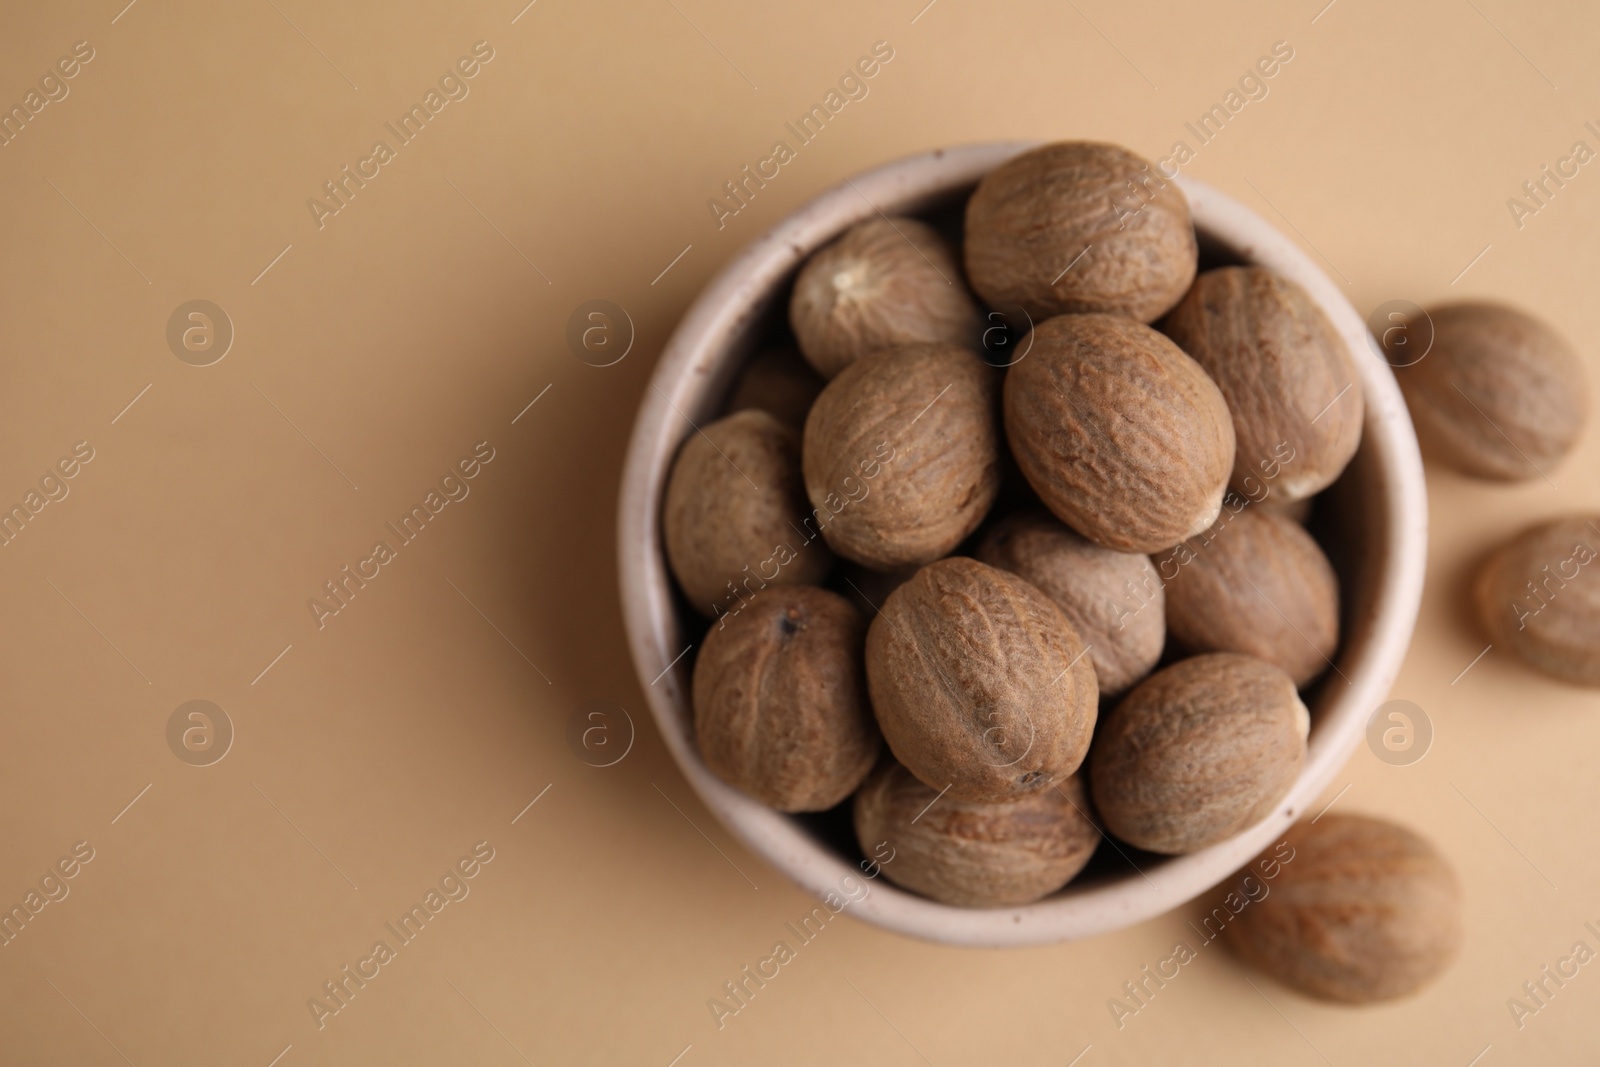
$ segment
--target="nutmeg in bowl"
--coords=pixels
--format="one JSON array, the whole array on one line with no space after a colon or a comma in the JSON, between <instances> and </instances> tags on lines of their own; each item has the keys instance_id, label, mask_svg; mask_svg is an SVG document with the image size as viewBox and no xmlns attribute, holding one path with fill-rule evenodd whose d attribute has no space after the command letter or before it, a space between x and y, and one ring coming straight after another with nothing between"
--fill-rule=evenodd
<instances>
[{"instance_id":1,"label":"nutmeg in bowl","mask_svg":"<svg viewBox=\"0 0 1600 1067\"><path fill-rule=\"evenodd\" d=\"M1319 498L1318 517L1340 586L1340 644L1321 680L1301 693L1310 714L1310 732L1294 783L1257 822L1221 841L1178 856L1131 852L1131 862L1099 862L1109 848L1066 886L1035 902L973 908L944 903L882 877L850 910L864 920L910 935L948 943L995 946L1037 944L1087 937L1133 924L1176 907L1217 885L1277 838L1332 780L1362 738L1370 711L1386 698L1403 660L1420 603L1426 548L1426 495L1416 437L1394 376L1367 336L1365 323L1336 286L1293 242L1245 207L1200 183L1181 176L1170 179L1188 202L1203 271L1228 266L1263 267L1303 288L1349 354L1365 402L1360 446L1342 474ZM933 224L956 218L979 180L1032 146L999 142L924 153L868 171L812 200L733 258L690 308L660 358L635 424L622 484L618 536L620 580L629 644L643 691L670 752L704 804L743 845L820 899L861 868L847 803L825 816L783 814L722 780L703 760L695 737L691 679L696 651L713 626L675 587L665 549L661 516L668 475L684 440L728 412L724 402L748 361L771 346L787 320L793 281L810 255L868 219L911 217ZM865 479L873 456L835 457ZM883 606L883 598L844 583L843 593ZM853 566L848 545L835 582L848 582ZM981 527L958 553L974 554L985 531ZM974 492L992 490L974 478Z\"/></svg>"}]
</instances>

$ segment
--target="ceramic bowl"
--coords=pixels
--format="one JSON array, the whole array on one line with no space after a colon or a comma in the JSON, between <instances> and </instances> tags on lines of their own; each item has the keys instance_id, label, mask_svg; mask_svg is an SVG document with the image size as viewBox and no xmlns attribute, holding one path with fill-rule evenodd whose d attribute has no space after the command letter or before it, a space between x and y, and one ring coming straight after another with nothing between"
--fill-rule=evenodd
<instances>
[{"instance_id":1,"label":"ceramic bowl","mask_svg":"<svg viewBox=\"0 0 1600 1067\"><path fill-rule=\"evenodd\" d=\"M1298 282L1325 311L1350 349L1367 402L1361 450L1339 481L1318 499L1319 534L1341 576L1343 639L1336 665L1307 695L1313 721L1303 773L1270 816L1233 838L1191 855L1162 857L1103 846L1090 869L1054 895L1025 907L966 909L935 903L876 877L867 896L847 909L861 919L916 937L963 945L1012 946L1080 939L1136 923L1186 903L1224 880L1272 842L1336 780L1399 672L1418 613L1425 567L1426 492L1416 437L1394 377L1352 304L1310 257L1256 213L1198 181L1179 176L1202 248L1202 266L1233 261L1263 265ZM853 224L878 214L952 213L984 174L1031 144L989 143L931 151L863 172L817 197L744 249L721 271L690 308L662 354L637 417L622 479L618 538L621 595L632 657L656 723L681 771L706 806L744 846L819 899L848 877L864 877L844 818L789 817L720 782L704 765L694 744L691 693L692 648L706 628L675 593L664 553L659 514L669 467L683 439L719 415L733 377L773 322L781 322L793 273L808 255Z\"/></svg>"}]
</instances>

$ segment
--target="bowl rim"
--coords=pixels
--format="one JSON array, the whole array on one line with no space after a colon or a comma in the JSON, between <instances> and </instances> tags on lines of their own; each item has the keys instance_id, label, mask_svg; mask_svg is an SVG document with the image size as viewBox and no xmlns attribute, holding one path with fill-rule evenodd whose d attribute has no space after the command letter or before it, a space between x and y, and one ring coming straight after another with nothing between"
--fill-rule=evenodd
<instances>
[{"instance_id":1,"label":"bowl rim","mask_svg":"<svg viewBox=\"0 0 1600 1067\"><path fill-rule=\"evenodd\" d=\"M1321 701L1301 775L1270 815L1226 841L1189 855L1166 858L1151 868L1017 907L971 910L933 902L880 879L848 909L862 919L897 932L948 944L997 947L1048 944L1113 931L1177 908L1224 881L1272 842L1333 780L1364 736L1367 723L1399 675L1421 604L1427 541L1426 488L1416 436L1394 375L1351 302L1312 258L1255 212L1209 186L1180 174L1172 179L1187 196L1197 232L1299 283L1329 317L1350 352L1367 400L1362 450L1374 449L1372 465L1385 505L1367 564L1378 568L1359 646L1340 649L1350 685ZM691 738L690 677L658 520L665 479L679 444L694 427L687 413L702 411L729 345L764 307L774 288L806 256L850 225L879 213L909 212L970 185L1000 163L1043 142L1007 140L940 148L904 157L847 178L806 203L737 253L696 298L662 351L638 412L621 479L618 521L619 589L630 651L651 712L677 765L701 800L736 839L818 900L863 874L792 819L725 784L705 767Z\"/></svg>"}]
</instances>

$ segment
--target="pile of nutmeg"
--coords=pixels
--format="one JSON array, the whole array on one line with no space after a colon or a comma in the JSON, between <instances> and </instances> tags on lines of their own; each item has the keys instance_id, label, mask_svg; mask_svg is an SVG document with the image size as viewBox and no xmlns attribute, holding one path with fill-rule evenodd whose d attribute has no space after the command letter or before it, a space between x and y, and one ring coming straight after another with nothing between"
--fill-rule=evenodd
<instances>
[{"instance_id":1,"label":"pile of nutmeg","mask_svg":"<svg viewBox=\"0 0 1600 1067\"><path fill-rule=\"evenodd\" d=\"M693 669L694 728L701 758L724 781L782 812L825 812L850 798L862 849L890 844L889 880L942 903L973 907L1019 906L1057 891L1083 869L1102 838L1153 854L1186 854L1226 840L1265 818L1290 790L1304 764L1310 717L1299 692L1337 667L1341 596L1335 568L1303 523L1313 497L1338 479L1361 443L1364 394L1342 337L1300 285L1257 266L1223 266L1202 272L1186 197L1135 154L1109 144L1059 143L1021 154L985 176L967 201L959 245L917 218L871 216L813 254L797 274L788 311L795 348L758 352L735 387L725 416L686 438L666 485L662 524L669 564L689 605L711 620ZM1241 948L1285 980L1326 996L1360 1000L1409 992L1445 966L1460 936L1459 888L1452 870L1422 838L1384 821L1332 815L1288 833L1298 856L1251 915ZM1482 321L1443 316L1423 367L1446 382L1459 353L1502 343ZM1508 335L1528 367L1566 354L1560 342L1519 324ZM1493 446L1484 434L1441 435L1456 449ZM1526 397L1526 413L1571 393L1556 389ZM1519 578L1527 552L1498 565ZM1593 629L1584 661L1595 670Z\"/></svg>"}]
</instances>

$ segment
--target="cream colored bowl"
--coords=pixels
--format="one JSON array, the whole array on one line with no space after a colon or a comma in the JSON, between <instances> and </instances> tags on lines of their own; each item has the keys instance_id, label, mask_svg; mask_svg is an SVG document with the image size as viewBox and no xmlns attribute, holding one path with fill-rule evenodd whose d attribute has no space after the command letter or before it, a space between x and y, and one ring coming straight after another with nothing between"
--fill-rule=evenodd
<instances>
[{"instance_id":1,"label":"cream colored bowl","mask_svg":"<svg viewBox=\"0 0 1600 1067\"><path fill-rule=\"evenodd\" d=\"M1342 581L1344 639L1336 666L1309 696L1313 717L1307 759L1298 781L1270 816L1228 841L1180 858L1137 857L1137 869L1086 876L1038 903L1014 908L976 910L941 905L877 879L850 913L892 930L945 943L997 946L1038 944L1087 937L1142 921L1181 905L1216 885L1266 847L1331 784L1363 737L1368 717L1386 698L1403 661L1419 608L1425 566L1427 494L1415 434L1391 371L1371 341L1363 320L1338 288L1307 255L1255 213L1203 184L1180 176L1204 255L1266 266L1300 283L1322 307L1348 344L1367 397L1362 448L1319 510L1337 516L1340 531L1328 543ZM818 898L860 872L858 858L816 834L813 823L775 812L718 780L702 763L693 738L688 644L704 624L680 617L663 548L659 516L664 484L675 452L694 427L716 418L734 374L759 340L763 326L784 309L772 305L805 256L853 224L878 213L914 213L960 201L986 172L1031 145L995 143L932 151L870 170L817 197L746 248L724 268L689 310L660 358L636 421L622 481L618 534L622 602L633 659L656 722L682 772L705 804L745 846Z\"/></svg>"}]
</instances>

